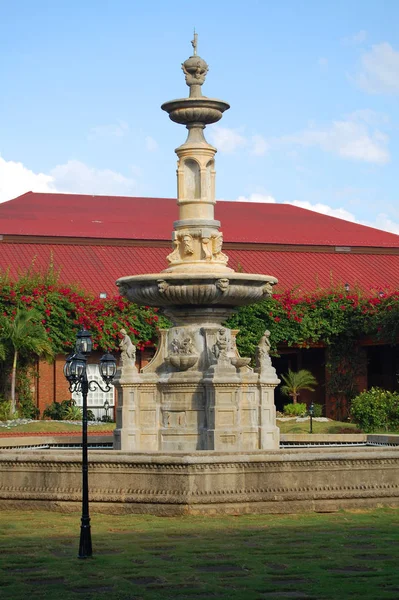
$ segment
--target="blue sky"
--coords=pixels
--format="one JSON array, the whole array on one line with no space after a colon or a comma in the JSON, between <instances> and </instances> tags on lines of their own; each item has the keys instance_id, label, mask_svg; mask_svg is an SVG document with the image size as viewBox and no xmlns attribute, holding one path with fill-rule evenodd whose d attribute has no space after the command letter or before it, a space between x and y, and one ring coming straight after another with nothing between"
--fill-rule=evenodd
<instances>
[{"instance_id":1,"label":"blue sky","mask_svg":"<svg viewBox=\"0 0 399 600\"><path fill-rule=\"evenodd\" d=\"M399 27L399 2L395 0L325 0L282 0L278 3L265 0L180 2L105 0L0 1L0 84L0 202L30 190L123 195L176 196L174 149L186 139L184 127L172 123L160 108L162 102L188 94L180 64L190 55L193 26L199 32L199 53L211 66L202 93L228 101L232 106L219 123L206 129L206 139L217 146L217 198L228 200L287 202L399 233Z\"/></svg>"}]
</instances>

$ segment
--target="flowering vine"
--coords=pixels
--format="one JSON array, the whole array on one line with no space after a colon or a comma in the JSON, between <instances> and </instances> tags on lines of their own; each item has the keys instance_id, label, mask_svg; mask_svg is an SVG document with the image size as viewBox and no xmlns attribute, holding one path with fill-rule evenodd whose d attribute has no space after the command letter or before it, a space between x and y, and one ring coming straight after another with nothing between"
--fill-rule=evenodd
<instances>
[{"instance_id":1,"label":"flowering vine","mask_svg":"<svg viewBox=\"0 0 399 600\"><path fill-rule=\"evenodd\" d=\"M167 321L158 314L158 310L148 307L138 307L119 295L109 299L101 299L71 287L49 282L38 276L32 279L23 277L16 281L3 281L0 297L0 316L13 319L18 307L34 308L42 315L42 323L45 327L54 352L68 352L74 343L77 330L84 327L91 331L95 349L104 350L115 350L118 346L120 328L125 328L139 350L156 342L158 325L167 326Z\"/></svg>"}]
</instances>

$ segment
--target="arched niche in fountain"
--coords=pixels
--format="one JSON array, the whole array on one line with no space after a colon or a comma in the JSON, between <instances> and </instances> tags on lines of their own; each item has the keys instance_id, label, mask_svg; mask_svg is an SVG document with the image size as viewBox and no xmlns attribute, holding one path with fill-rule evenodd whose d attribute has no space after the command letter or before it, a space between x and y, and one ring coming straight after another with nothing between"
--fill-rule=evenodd
<instances>
[{"instance_id":1,"label":"arched niche in fountain","mask_svg":"<svg viewBox=\"0 0 399 600\"><path fill-rule=\"evenodd\" d=\"M186 199L201 199L201 183L200 166L195 160L191 159L186 159L184 163L184 195Z\"/></svg>"},{"instance_id":2,"label":"arched niche in fountain","mask_svg":"<svg viewBox=\"0 0 399 600\"><path fill-rule=\"evenodd\" d=\"M215 162L213 159L208 162L206 166L205 183L205 196L207 200L214 200L215 194Z\"/></svg>"}]
</instances>

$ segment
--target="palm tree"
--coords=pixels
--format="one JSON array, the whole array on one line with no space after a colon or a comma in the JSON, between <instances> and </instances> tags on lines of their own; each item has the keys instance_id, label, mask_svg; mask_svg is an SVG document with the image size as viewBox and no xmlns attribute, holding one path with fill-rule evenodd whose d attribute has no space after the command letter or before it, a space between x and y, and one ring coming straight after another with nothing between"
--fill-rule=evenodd
<instances>
[{"instance_id":1,"label":"palm tree","mask_svg":"<svg viewBox=\"0 0 399 600\"><path fill-rule=\"evenodd\" d=\"M281 375L284 385L281 386L280 390L283 395L291 397L294 404L296 404L300 391L304 389L314 391L317 381L316 379L310 371L302 369L297 372L292 371L289 369L287 375Z\"/></svg>"},{"instance_id":2,"label":"palm tree","mask_svg":"<svg viewBox=\"0 0 399 600\"><path fill-rule=\"evenodd\" d=\"M34 309L28 310L19 307L16 312L14 320L4 319L1 324L0 343L0 347L8 347L13 353L13 357L11 377L11 412L14 413L16 409L16 400L15 395L17 366L20 355L27 355L32 354L48 358L52 357L53 353L51 345L48 339L47 333L41 322L42 317L40 313Z\"/></svg>"}]
</instances>

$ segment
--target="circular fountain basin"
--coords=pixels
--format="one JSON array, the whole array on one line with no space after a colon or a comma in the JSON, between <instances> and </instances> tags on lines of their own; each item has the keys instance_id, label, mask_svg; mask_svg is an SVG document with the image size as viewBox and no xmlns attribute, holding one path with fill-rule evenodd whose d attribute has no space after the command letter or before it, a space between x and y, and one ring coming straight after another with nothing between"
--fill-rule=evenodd
<instances>
[{"instance_id":1,"label":"circular fountain basin","mask_svg":"<svg viewBox=\"0 0 399 600\"><path fill-rule=\"evenodd\" d=\"M189 272L181 273L165 273L121 277L116 283L121 294L136 304L158 307L179 306L237 307L252 304L271 296L273 287L278 282L275 277L264 275L230 272L215 274Z\"/></svg>"}]
</instances>

